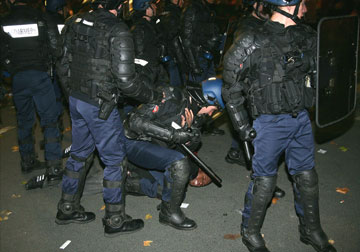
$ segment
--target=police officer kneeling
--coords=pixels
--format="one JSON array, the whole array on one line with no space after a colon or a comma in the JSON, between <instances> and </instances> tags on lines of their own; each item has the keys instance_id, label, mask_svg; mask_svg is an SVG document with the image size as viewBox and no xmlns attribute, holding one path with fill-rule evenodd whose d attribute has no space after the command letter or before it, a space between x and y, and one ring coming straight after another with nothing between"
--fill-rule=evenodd
<instances>
[{"instance_id":1,"label":"police officer kneeling","mask_svg":"<svg viewBox=\"0 0 360 252\"><path fill-rule=\"evenodd\" d=\"M92 0L93 10L71 17L66 23L62 35L63 41L62 56L57 63L57 71L62 85L69 93L69 104L72 123L72 144L70 156L67 162L63 179L61 199L58 204L58 210L55 221L57 224L86 223L95 220L95 214L91 212L85 212L84 208L80 205L80 201L84 187L86 175L92 161L94 149L98 150L100 158L104 164L103 196L105 204L105 216L103 220L105 236L110 236L137 231L145 225L141 219L133 219L125 213L124 195L122 191L123 179L123 161L126 154L124 140L123 128L119 113L116 108L119 88L124 95L144 103L162 100L162 92L156 92L148 88L150 84L140 79L135 72L133 44L132 37L126 25L121 19L117 18L120 14L123 0Z\"/></svg>"}]
</instances>

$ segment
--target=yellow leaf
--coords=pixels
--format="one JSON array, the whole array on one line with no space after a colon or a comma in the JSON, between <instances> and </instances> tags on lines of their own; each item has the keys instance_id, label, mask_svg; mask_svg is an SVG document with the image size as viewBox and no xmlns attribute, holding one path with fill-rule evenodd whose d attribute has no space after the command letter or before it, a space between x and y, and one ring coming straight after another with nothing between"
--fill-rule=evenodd
<instances>
[{"instance_id":1,"label":"yellow leaf","mask_svg":"<svg viewBox=\"0 0 360 252\"><path fill-rule=\"evenodd\" d=\"M148 214L145 216L145 218L146 220L151 219L152 219L152 215Z\"/></svg>"},{"instance_id":2,"label":"yellow leaf","mask_svg":"<svg viewBox=\"0 0 360 252\"><path fill-rule=\"evenodd\" d=\"M328 241L332 246L335 242L335 241L331 239L329 239Z\"/></svg>"},{"instance_id":3,"label":"yellow leaf","mask_svg":"<svg viewBox=\"0 0 360 252\"><path fill-rule=\"evenodd\" d=\"M148 240L143 242L144 244L144 246L151 246L151 244L153 241Z\"/></svg>"},{"instance_id":4,"label":"yellow leaf","mask_svg":"<svg viewBox=\"0 0 360 252\"><path fill-rule=\"evenodd\" d=\"M2 217L0 217L0 222L3 221Z\"/></svg>"},{"instance_id":5,"label":"yellow leaf","mask_svg":"<svg viewBox=\"0 0 360 252\"><path fill-rule=\"evenodd\" d=\"M18 152L19 151L19 147L18 146L14 146L10 149L12 149L12 152Z\"/></svg>"},{"instance_id":6,"label":"yellow leaf","mask_svg":"<svg viewBox=\"0 0 360 252\"><path fill-rule=\"evenodd\" d=\"M4 220L8 220L8 217L6 216L2 219Z\"/></svg>"},{"instance_id":7,"label":"yellow leaf","mask_svg":"<svg viewBox=\"0 0 360 252\"><path fill-rule=\"evenodd\" d=\"M21 184L25 185L27 182L28 181L22 181Z\"/></svg>"},{"instance_id":8,"label":"yellow leaf","mask_svg":"<svg viewBox=\"0 0 360 252\"><path fill-rule=\"evenodd\" d=\"M11 198L20 198L22 196L20 195L12 194Z\"/></svg>"},{"instance_id":9,"label":"yellow leaf","mask_svg":"<svg viewBox=\"0 0 360 252\"><path fill-rule=\"evenodd\" d=\"M71 131L71 127L67 127L67 129L66 127L64 131L66 132Z\"/></svg>"},{"instance_id":10,"label":"yellow leaf","mask_svg":"<svg viewBox=\"0 0 360 252\"><path fill-rule=\"evenodd\" d=\"M100 209L101 211L105 209L105 205L103 205Z\"/></svg>"},{"instance_id":11,"label":"yellow leaf","mask_svg":"<svg viewBox=\"0 0 360 252\"><path fill-rule=\"evenodd\" d=\"M344 187L344 188L337 187L336 190L336 192L343 194L347 194L348 191L349 193L349 188Z\"/></svg>"},{"instance_id":12,"label":"yellow leaf","mask_svg":"<svg viewBox=\"0 0 360 252\"><path fill-rule=\"evenodd\" d=\"M344 152L348 151L348 148L347 148L343 146L339 147L339 149L343 152Z\"/></svg>"}]
</instances>

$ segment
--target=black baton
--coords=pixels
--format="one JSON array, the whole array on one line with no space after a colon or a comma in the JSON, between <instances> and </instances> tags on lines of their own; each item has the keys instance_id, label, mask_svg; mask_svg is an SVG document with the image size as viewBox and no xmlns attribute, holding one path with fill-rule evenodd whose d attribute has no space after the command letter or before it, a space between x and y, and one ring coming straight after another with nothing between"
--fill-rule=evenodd
<instances>
[{"instance_id":1,"label":"black baton","mask_svg":"<svg viewBox=\"0 0 360 252\"><path fill-rule=\"evenodd\" d=\"M181 146L201 167L201 168L212 180L218 187L221 187L222 185L222 179L209 167L197 156L184 144L181 144Z\"/></svg>"}]
</instances>

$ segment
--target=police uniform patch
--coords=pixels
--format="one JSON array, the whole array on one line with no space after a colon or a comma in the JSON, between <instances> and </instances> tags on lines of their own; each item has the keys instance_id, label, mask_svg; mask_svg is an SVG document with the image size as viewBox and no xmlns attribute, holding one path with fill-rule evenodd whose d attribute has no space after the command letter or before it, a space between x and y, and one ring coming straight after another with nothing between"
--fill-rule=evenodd
<instances>
[{"instance_id":1,"label":"police uniform patch","mask_svg":"<svg viewBox=\"0 0 360 252\"><path fill-rule=\"evenodd\" d=\"M23 24L21 25L15 25L3 26L3 31L8 34L13 38L18 38L35 37L39 36L38 24Z\"/></svg>"}]
</instances>

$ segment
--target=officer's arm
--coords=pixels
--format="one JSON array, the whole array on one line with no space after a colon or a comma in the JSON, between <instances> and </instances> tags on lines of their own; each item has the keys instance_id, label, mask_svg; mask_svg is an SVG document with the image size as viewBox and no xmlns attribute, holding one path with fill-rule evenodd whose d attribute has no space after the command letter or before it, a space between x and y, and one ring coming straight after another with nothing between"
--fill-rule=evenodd
<instances>
[{"instance_id":1,"label":"officer's arm","mask_svg":"<svg viewBox=\"0 0 360 252\"><path fill-rule=\"evenodd\" d=\"M132 27L131 32L132 33L134 42L135 58L146 60L145 53L145 42L146 44L145 37L145 32L142 26L140 25L136 25Z\"/></svg>"},{"instance_id":2,"label":"officer's arm","mask_svg":"<svg viewBox=\"0 0 360 252\"><path fill-rule=\"evenodd\" d=\"M47 36L48 38L51 51L51 53L54 57L58 57L61 56L61 42L60 35L58 30L57 25L52 16L47 13L44 13L44 18L46 22L47 28Z\"/></svg>"},{"instance_id":3,"label":"officer's arm","mask_svg":"<svg viewBox=\"0 0 360 252\"><path fill-rule=\"evenodd\" d=\"M244 89L244 81L249 70L250 66L250 56L256 48L252 36L246 36L244 37L239 37L230 48L225 55L224 60L223 80L224 78L223 96L226 102L226 106L233 125L238 132L244 131L249 125L249 119L247 111L244 105L245 100Z\"/></svg>"},{"instance_id":4,"label":"officer's arm","mask_svg":"<svg viewBox=\"0 0 360 252\"><path fill-rule=\"evenodd\" d=\"M135 113L131 113L128 119L128 127L139 136L146 136L158 139L165 142L174 143L186 143L190 141L195 136L195 132L189 132L182 128L177 130L171 127L167 127L157 122L142 114L134 112Z\"/></svg>"},{"instance_id":5,"label":"officer's arm","mask_svg":"<svg viewBox=\"0 0 360 252\"><path fill-rule=\"evenodd\" d=\"M147 83L148 79L143 78L139 75L136 74L135 68L134 45L132 35L124 23L115 28L113 31L114 36L110 38L111 69L112 73L115 77L117 82L118 87L124 95L136 99L142 103L146 103L156 101L160 101L162 98L162 93L156 91L151 89L150 86L151 83Z\"/></svg>"},{"instance_id":6,"label":"officer's arm","mask_svg":"<svg viewBox=\"0 0 360 252\"><path fill-rule=\"evenodd\" d=\"M70 71L70 63L72 55L71 52L71 31L69 27L70 27L71 20L68 20L62 32L62 34L60 38L60 56L56 62L56 69L57 75L59 78L60 83L63 90L66 98L70 95L70 84L69 82L71 74Z\"/></svg>"},{"instance_id":7,"label":"officer's arm","mask_svg":"<svg viewBox=\"0 0 360 252\"><path fill-rule=\"evenodd\" d=\"M193 36L196 36L195 31L195 26L194 28L195 21L196 11L194 8L190 8L185 11L183 15L182 26L182 33L181 35L183 43L184 51L185 54L189 65L191 69L199 69L199 66L194 54L192 46Z\"/></svg>"}]
</instances>

